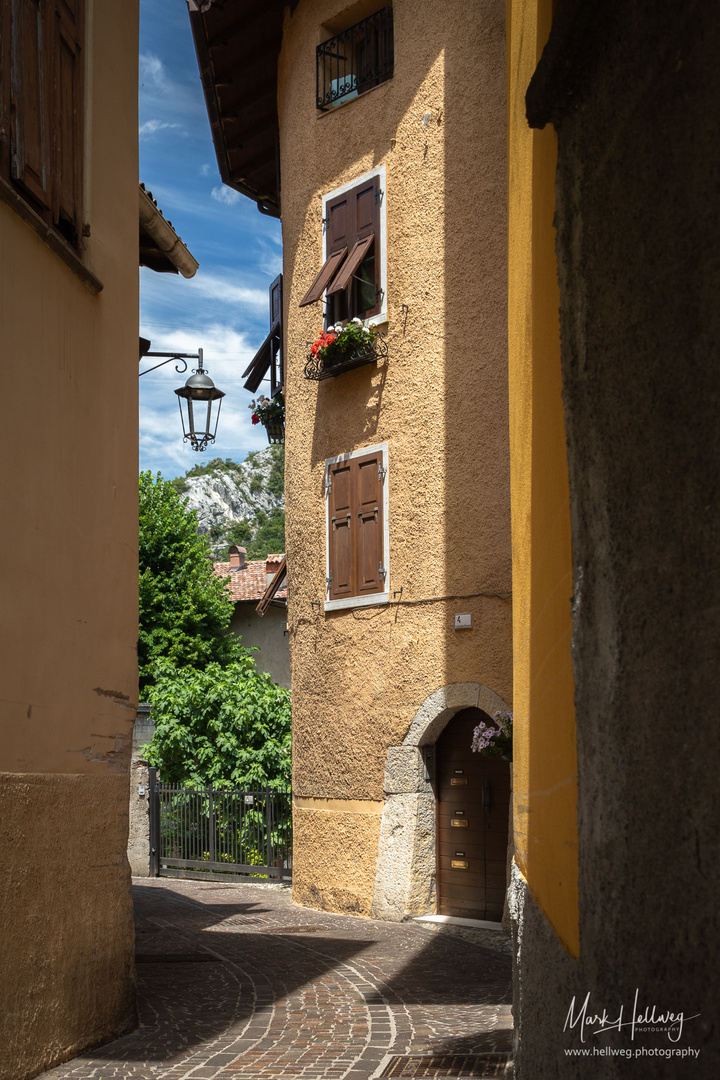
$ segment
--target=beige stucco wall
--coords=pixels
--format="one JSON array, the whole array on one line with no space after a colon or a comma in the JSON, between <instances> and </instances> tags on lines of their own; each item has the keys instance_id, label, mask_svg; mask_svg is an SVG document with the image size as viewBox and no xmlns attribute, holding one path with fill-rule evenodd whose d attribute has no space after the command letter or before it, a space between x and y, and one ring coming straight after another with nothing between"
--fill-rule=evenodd
<instances>
[{"instance_id":1,"label":"beige stucco wall","mask_svg":"<svg viewBox=\"0 0 720 1080\"><path fill-rule=\"evenodd\" d=\"M0 536L3 607L0 647L3 663L3 692L0 707L0 792L3 845L0 923L6 975L0 981L0 1078L21 1080L86 1046L110 1038L133 1022L132 920L126 852L129 756L137 693L137 226L137 2L120 4L89 4L86 44L86 220L90 226L84 263L104 285L97 295L4 203L0 203L0 321L5 369L13 387L13 407L4 410L3 439L5 458L0 488L7 523Z\"/></svg>"},{"instance_id":2,"label":"beige stucco wall","mask_svg":"<svg viewBox=\"0 0 720 1080\"><path fill-rule=\"evenodd\" d=\"M256 612L257 600L249 603L236 602L229 630L241 638L241 643L248 648L256 647L259 651L253 653L258 669L269 674L274 681L285 688L290 688L290 664L288 636L284 631L287 621L287 609L283 606L270 605L262 619Z\"/></svg>"},{"instance_id":3,"label":"beige stucco wall","mask_svg":"<svg viewBox=\"0 0 720 1080\"><path fill-rule=\"evenodd\" d=\"M321 24L339 12L332 0L304 0L286 17L279 80L285 293L288 362L286 449L287 551L293 589L289 611L293 699L293 786L299 798L382 801L387 748L401 744L421 703L442 686L470 682L484 684L506 701L511 701L510 538L507 430L504 4L493 0L474 3L395 0L395 77L360 98L317 118L315 108L315 45L330 35ZM299 309L298 303L322 263L321 197L382 163L386 166L388 362L383 368L364 367L318 384L304 379L305 346L321 329L321 305ZM403 589L401 604L325 613L310 605L325 598L324 462L327 457L383 442L389 447L390 594ZM305 902L313 889L316 905L368 912L372 901L373 873L349 873L348 855L331 858L339 835L350 836L347 813L327 810L315 825L296 823L294 854L295 895ZM364 846L364 860L377 861L379 818L358 813L351 846ZM473 630L455 632L453 615L472 612Z\"/></svg>"}]
</instances>

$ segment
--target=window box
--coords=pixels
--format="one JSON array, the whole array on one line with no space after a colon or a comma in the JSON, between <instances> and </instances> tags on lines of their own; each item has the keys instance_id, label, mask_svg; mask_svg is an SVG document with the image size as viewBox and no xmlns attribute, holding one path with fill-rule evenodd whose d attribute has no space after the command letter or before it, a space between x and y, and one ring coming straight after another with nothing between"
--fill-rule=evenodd
<instances>
[{"instance_id":1,"label":"window box","mask_svg":"<svg viewBox=\"0 0 720 1080\"><path fill-rule=\"evenodd\" d=\"M357 347L343 350L332 344L323 351L323 356L309 354L305 368L305 377L312 381L319 381L340 375L344 372L373 362L388 357L388 347L381 334L375 331L372 341Z\"/></svg>"},{"instance_id":2,"label":"window box","mask_svg":"<svg viewBox=\"0 0 720 1080\"><path fill-rule=\"evenodd\" d=\"M393 74L394 58L393 13L391 6L385 6L368 17L318 45L316 51L316 103L318 110L325 111L343 101L349 100L391 78Z\"/></svg>"},{"instance_id":3,"label":"window box","mask_svg":"<svg viewBox=\"0 0 720 1080\"><path fill-rule=\"evenodd\" d=\"M284 422L269 422L264 425L267 433L269 443L274 444L284 444L285 438L285 427Z\"/></svg>"},{"instance_id":4,"label":"window box","mask_svg":"<svg viewBox=\"0 0 720 1080\"><path fill-rule=\"evenodd\" d=\"M270 399L262 395L248 406L251 410L252 414L251 420L253 425L260 424L265 428L269 443L285 443L285 411L284 394L280 393Z\"/></svg>"}]
</instances>

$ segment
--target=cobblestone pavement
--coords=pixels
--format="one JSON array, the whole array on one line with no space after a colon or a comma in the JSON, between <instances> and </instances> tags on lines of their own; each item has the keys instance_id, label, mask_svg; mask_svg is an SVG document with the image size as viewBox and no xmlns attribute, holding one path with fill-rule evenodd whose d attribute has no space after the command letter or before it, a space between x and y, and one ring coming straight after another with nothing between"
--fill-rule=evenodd
<instances>
[{"instance_id":1,"label":"cobblestone pavement","mask_svg":"<svg viewBox=\"0 0 720 1080\"><path fill-rule=\"evenodd\" d=\"M156 1080L214 1079L223 1080L369 1080L382 1074L437 1076L504 1075L512 1037L510 960L505 935L492 931L466 931L461 935L431 931L417 923L392 924L312 910L293 904L288 887L201 882L173 879L136 879L134 886L137 935L136 953L141 1026L134 1032L43 1074L44 1080ZM493 1071L473 1071L472 1055L491 1055ZM455 1064L439 1074L431 1062L439 1057ZM428 1066L407 1062L395 1060L406 1056L430 1059Z\"/></svg>"}]
</instances>

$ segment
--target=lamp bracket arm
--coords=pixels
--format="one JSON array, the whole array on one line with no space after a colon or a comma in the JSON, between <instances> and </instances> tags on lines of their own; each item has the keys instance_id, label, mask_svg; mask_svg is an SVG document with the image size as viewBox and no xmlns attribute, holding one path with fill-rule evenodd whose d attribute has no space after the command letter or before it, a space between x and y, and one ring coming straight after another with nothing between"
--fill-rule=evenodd
<instances>
[{"instance_id":1,"label":"lamp bracket arm","mask_svg":"<svg viewBox=\"0 0 720 1080\"><path fill-rule=\"evenodd\" d=\"M187 371L187 360L201 358L201 354L196 354L176 353L170 354L162 352L148 352L143 355L149 357L167 357L160 363L139 373L139 377L157 369L172 361L180 361L183 366L176 365L175 369L177 373L181 374Z\"/></svg>"}]
</instances>

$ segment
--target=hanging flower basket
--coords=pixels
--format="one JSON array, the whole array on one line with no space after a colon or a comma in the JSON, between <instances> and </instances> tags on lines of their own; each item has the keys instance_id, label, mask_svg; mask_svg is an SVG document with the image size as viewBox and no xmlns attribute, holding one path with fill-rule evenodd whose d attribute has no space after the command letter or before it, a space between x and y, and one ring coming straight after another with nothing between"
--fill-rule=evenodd
<instances>
[{"instance_id":1,"label":"hanging flower basket","mask_svg":"<svg viewBox=\"0 0 720 1080\"><path fill-rule=\"evenodd\" d=\"M265 425L269 443L282 444L285 440L285 428L284 423L278 422L273 423L269 423Z\"/></svg>"},{"instance_id":2,"label":"hanging flower basket","mask_svg":"<svg viewBox=\"0 0 720 1080\"><path fill-rule=\"evenodd\" d=\"M381 334L373 326L365 326L361 320L356 318L349 322L344 326L338 324L321 333L318 339L311 345L305 368L305 377L310 380L317 381L336 376L346 371L372 362L388 356L388 348Z\"/></svg>"},{"instance_id":3,"label":"hanging flower basket","mask_svg":"<svg viewBox=\"0 0 720 1080\"><path fill-rule=\"evenodd\" d=\"M284 396L282 392L272 398L267 398L262 395L248 406L252 411L252 424L262 424L266 429L269 443L273 444L284 443L285 439L285 409Z\"/></svg>"},{"instance_id":4,"label":"hanging flower basket","mask_svg":"<svg viewBox=\"0 0 720 1080\"><path fill-rule=\"evenodd\" d=\"M496 711L493 715L494 726L488 725L481 721L473 731L472 750L478 752L483 756L490 757L498 757L511 762L513 758L513 714Z\"/></svg>"}]
</instances>

